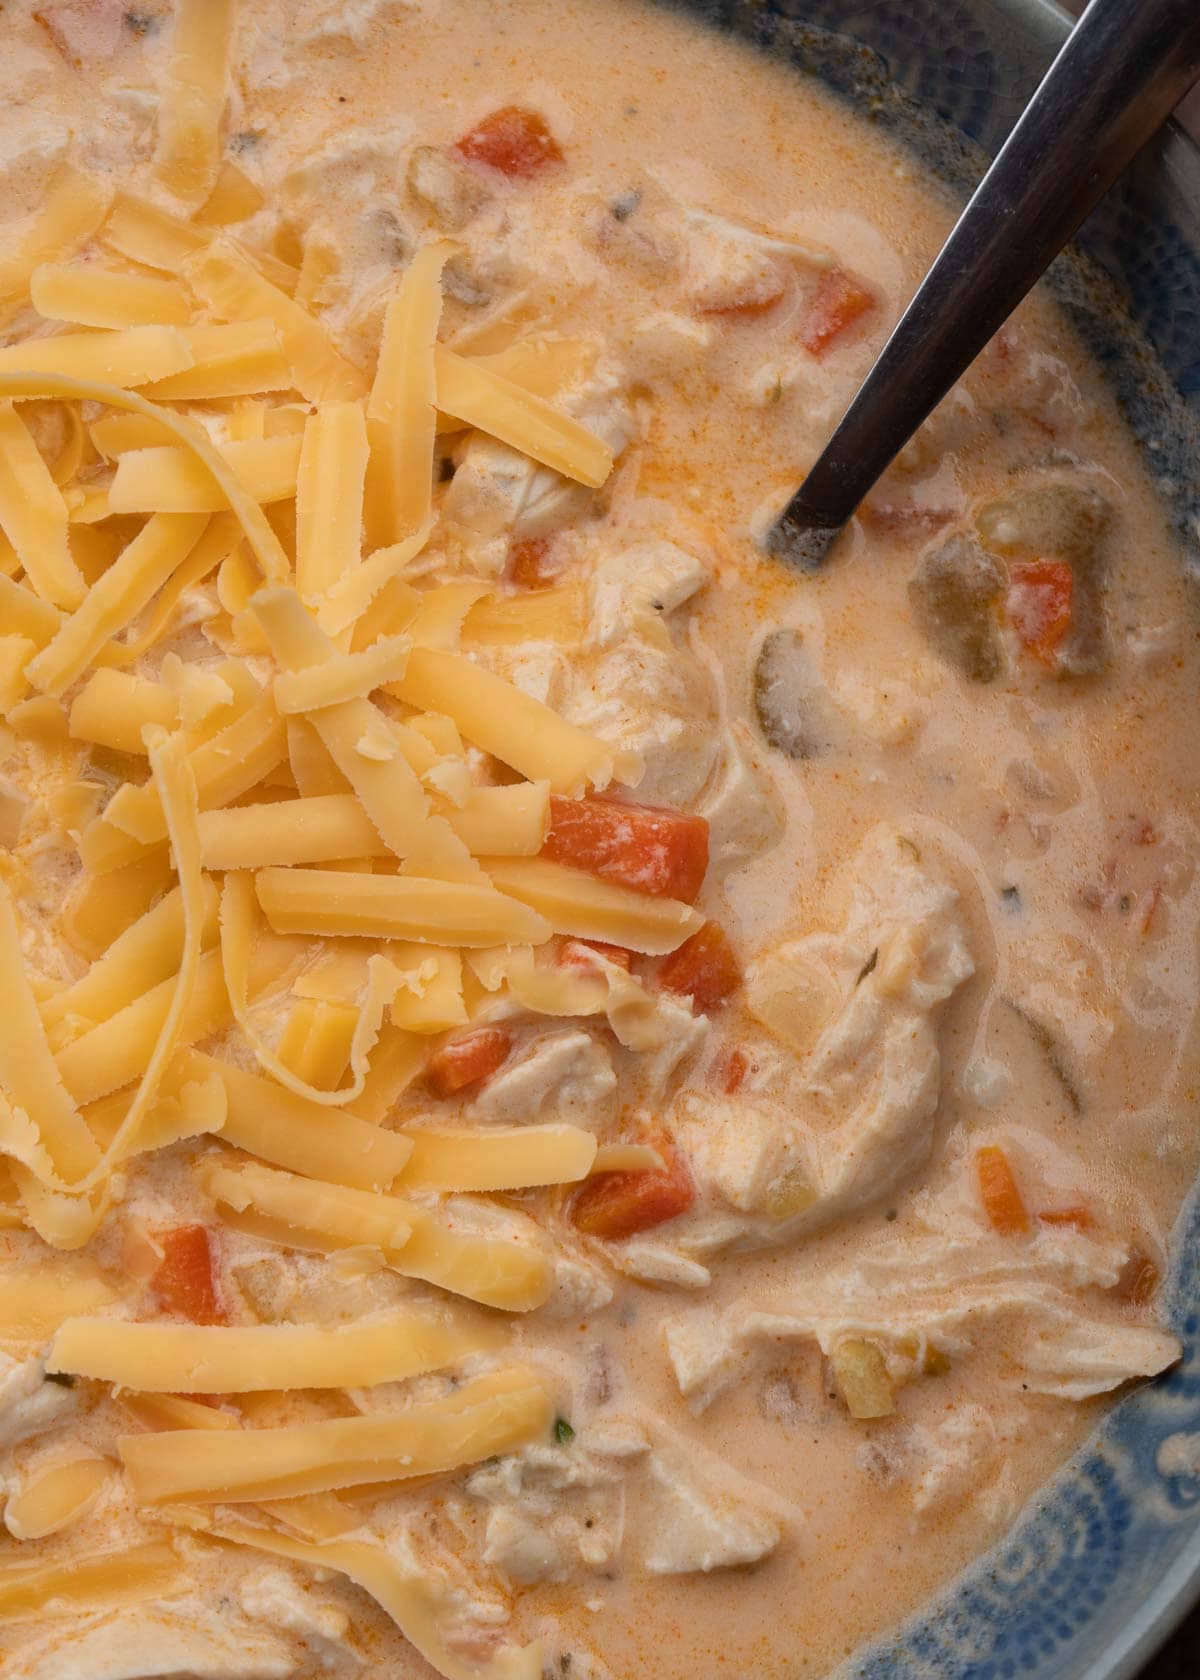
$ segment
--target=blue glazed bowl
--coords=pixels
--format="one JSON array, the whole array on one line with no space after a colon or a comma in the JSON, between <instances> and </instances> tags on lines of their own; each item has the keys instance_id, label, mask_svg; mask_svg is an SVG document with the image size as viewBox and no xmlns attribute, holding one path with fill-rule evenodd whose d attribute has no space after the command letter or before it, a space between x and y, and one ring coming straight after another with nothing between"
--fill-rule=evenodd
<instances>
[{"instance_id":1,"label":"blue glazed bowl","mask_svg":"<svg viewBox=\"0 0 1200 1680\"><path fill-rule=\"evenodd\" d=\"M1180 1214L1163 1308L1185 1346L1183 1364L1165 1379L1129 1394L999 1543L913 1621L846 1664L838 1680L1129 1680L1200 1597L1200 1192ZM943 180L966 192L1000 144L1070 27L1067 15L1047 0L673 0L817 78L919 153ZM1142 155L1081 231L1076 250L1056 263L1050 281L1112 383L1167 498L1190 567L1200 576L1200 148L1172 125Z\"/></svg>"}]
</instances>

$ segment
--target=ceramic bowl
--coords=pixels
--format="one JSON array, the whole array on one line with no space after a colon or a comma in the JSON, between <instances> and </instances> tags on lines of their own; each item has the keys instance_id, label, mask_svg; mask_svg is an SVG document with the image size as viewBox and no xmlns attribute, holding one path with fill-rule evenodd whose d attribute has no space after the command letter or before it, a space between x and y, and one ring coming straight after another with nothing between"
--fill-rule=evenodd
<instances>
[{"instance_id":1,"label":"ceramic bowl","mask_svg":"<svg viewBox=\"0 0 1200 1680\"><path fill-rule=\"evenodd\" d=\"M1128 1680L1200 1597L1200 1196L1194 1196L1178 1221L1163 1311L1185 1345L1184 1361L1169 1377L1129 1393L999 1543L915 1619L844 1665L841 1680ZM965 195L1003 139L1070 27L1068 15L1046 0L695 0L685 8L815 77L919 153L942 179ZM1200 575L1200 148L1173 124L1144 152L1082 230L1075 251L1055 265L1050 281L1112 383L1172 511L1187 562Z\"/></svg>"}]
</instances>

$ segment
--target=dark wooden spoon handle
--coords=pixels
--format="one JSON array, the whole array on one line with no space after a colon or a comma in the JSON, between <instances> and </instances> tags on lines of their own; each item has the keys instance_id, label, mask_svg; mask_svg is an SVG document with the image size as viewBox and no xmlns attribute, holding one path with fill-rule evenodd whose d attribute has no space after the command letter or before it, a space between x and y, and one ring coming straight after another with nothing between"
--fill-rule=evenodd
<instances>
[{"instance_id":1,"label":"dark wooden spoon handle","mask_svg":"<svg viewBox=\"0 0 1200 1680\"><path fill-rule=\"evenodd\" d=\"M821 455L765 540L770 552L803 566L815 566L876 480L1047 268L1101 197L1200 75L1200 0L1092 0L973 196Z\"/></svg>"}]
</instances>

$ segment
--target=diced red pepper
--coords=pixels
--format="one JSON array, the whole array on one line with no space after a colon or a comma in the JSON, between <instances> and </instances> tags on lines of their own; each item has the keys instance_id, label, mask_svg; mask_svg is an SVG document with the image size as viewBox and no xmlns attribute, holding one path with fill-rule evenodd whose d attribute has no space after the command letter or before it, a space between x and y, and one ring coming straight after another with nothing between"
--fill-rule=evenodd
<instances>
[{"instance_id":1,"label":"diced red pepper","mask_svg":"<svg viewBox=\"0 0 1200 1680\"><path fill-rule=\"evenodd\" d=\"M150 1280L150 1287L162 1308L199 1325L213 1325L228 1322L217 1277L217 1261L210 1232L205 1226L198 1224L178 1227L159 1233L156 1239L163 1249L163 1257Z\"/></svg>"},{"instance_id":2,"label":"diced red pepper","mask_svg":"<svg viewBox=\"0 0 1200 1680\"><path fill-rule=\"evenodd\" d=\"M875 294L853 276L836 265L823 271L800 330L800 341L803 347L816 357L823 356L833 343L876 306Z\"/></svg>"},{"instance_id":3,"label":"diced red pepper","mask_svg":"<svg viewBox=\"0 0 1200 1680\"><path fill-rule=\"evenodd\" d=\"M724 1056L718 1066L718 1081L725 1094L732 1095L739 1091L749 1070L749 1062L744 1052L739 1049L733 1049Z\"/></svg>"},{"instance_id":4,"label":"diced red pepper","mask_svg":"<svg viewBox=\"0 0 1200 1680\"><path fill-rule=\"evenodd\" d=\"M668 809L628 804L601 798L574 800L552 794L550 802L550 829L541 854L546 859L581 869L640 892L693 902L702 886L708 863L708 824L705 819Z\"/></svg>"},{"instance_id":5,"label":"diced red pepper","mask_svg":"<svg viewBox=\"0 0 1200 1680\"><path fill-rule=\"evenodd\" d=\"M1053 560L1037 560L1012 566L1007 601L1008 616L1023 648L1045 662L1052 663L1057 649L1069 631L1072 619L1073 573L1069 563Z\"/></svg>"},{"instance_id":6,"label":"diced red pepper","mask_svg":"<svg viewBox=\"0 0 1200 1680\"><path fill-rule=\"evenodd\" d=\"M998 1146L985 1146L975 1152L975 1169L981 1202L992 1229L1002 1235L1013 1235L1027 1232L1030 1227L1027 1209L1007 1156Z\"/></svg>"},{"instance_id":7,"label":"diced red pepper","mask_svg":"<svg viewBox=\"0 0 1200 1680\"><path fill-rule=\"evenodd\" d=\"M695 1010L706 1013L726 1002L742 983L741 966L723 929L711 920L663 961L657 978L664 989L682 995L690 996Z\"/></svg>"},{"instance_id":8,"label":"diced red pepper","mask_svg":"<svg viewBox=\"0 0 1200 1680\"><path fill-rule=\"evenodd\" d=\"M485 166L510 178L525 179L532 177L548 166L562 162L563 153L542 115L525 107L508 106L491 113L455 142L454 149L467 161Z\"/></svg>"},{"instance_id":9,"label":"diced red pepper","mask_svg":"<svg viewBox=\"0 0 1200 1680\"><path fill-rule=\"evenodd\" d=\"M1095 1229L1096 1221L1090 1209L1083 1205L1070 1205L1040 1211L1037 1216L1040 1223L1055 1226L1064 1226L1083 1231L1089 1231Z\"/></svg>"},{"instance_id":10,"label":"diced red pepper","mask_svg":"<svg viewBox=\"0 0 1200 1680\"><path fill-rule=\"evenodd\" d=\"M629 972L632 967L633 953L625 948L596 941L592 942L572 938L565 941L559 953L558 960L561 966L585 972L595 972L598 965L596 959L601 958Z\"/></svg>"},{"instance_id":11,"label":"diced red pepper","mask_svg":"<svg viewBox=\"0 0 1200 1680\"><path fill-rule=\"evenodd\" d=\"M688 1165L667 1133L658 1133L644 1140L659 1152L666 1164L665 1171L618 1172L594 1175L577 1194L570 1214L573 1222L583 1233L602 1238L617 1239L635 1235L671 1220L688 1211L696 1201L696 1190Z\"/></svg>"},{"instance_id":12,"label":"diced red pepper","mask_svg":"<svg viewBox=\"0 0 1200 1680\"><path fill-rule=\"evenodd\" d=\"M1133 1245L1114 1291L1122 1299L1134 1305L1143 1306L1148 1304L1157 1291L1161 1280L1161 1272L1156 1262L1139 1246Z\"/></svg>"},{"instance_id":13,"label":"diced red pepper","mask_svg":"<svg viewBox=\"0 0 1200 1680\"><path fill-rule=\"evenodd\" d=\"M513 583L526 588L546 587L559 577L563 568L551 538L544 536L518 540L511 546L509 558L509 574Z\"/></svg>"},{"instance_id":14,"label":"diced red pepper","mask_svg":"<svg viewBox=\"0 0 1200 1680\"><path fill-rule=\"evenodd\" d=\"M490 1077L503 1063L511 1048L511 1036L502 1028L484 1027L448 1041L432 1054L426 1067L426 1081L433 1094L441 1098L447 1098Z\"/></svg>"}]
</instances>

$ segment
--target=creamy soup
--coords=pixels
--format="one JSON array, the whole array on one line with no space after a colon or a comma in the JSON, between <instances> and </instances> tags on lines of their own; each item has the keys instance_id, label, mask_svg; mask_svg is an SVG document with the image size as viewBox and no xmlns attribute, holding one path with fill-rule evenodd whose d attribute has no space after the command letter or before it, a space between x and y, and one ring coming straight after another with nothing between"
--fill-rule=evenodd
<instances>
[{"instance_id":1,"label":"creamy soup","mask_svg":"<svg viewBox=\"0 0 1200 1680\"><path fill-rule=\"evenodd\" d=\"M1122 1386L1169 1369L1180 1349L1155 1312L1169 1228L1195 1164L1197 629L1162 513L1108 394L1047 297L1024 306L886 475L820 573L790 574L756 545L855 388L953 218L947 197L877 131L811 85L669 10L627 0L20 0L3 8L0 305L0 965L1 1667L12 1680L401 1676L493 1680L818 1676L911 1611L1000 1533Z\"/></svg>"}]
</instances>

